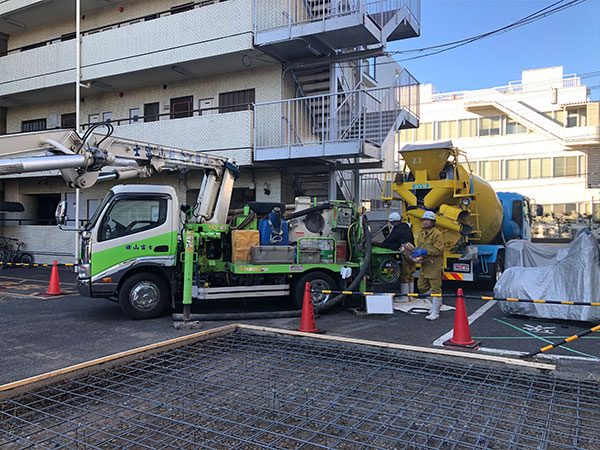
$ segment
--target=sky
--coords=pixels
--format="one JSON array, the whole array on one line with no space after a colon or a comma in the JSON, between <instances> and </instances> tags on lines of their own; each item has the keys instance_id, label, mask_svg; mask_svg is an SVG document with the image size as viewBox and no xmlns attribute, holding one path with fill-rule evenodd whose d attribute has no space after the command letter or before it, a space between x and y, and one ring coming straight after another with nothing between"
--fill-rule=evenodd
<instances>
[{"instance_id":1,"label":"sky","mask_svg":"<svg viewBox=\"0 0 600 450\"><path fill-rule=\"evenodd\" d=\"M394 58L422 84L432 83L437 92L448 92L506 86L512 81L520 81L522 70L563 65L565 75L576 74L582 77L581 82L591 88L591 100L600 100L600 0L586 0L581 3L531 23L504 33L494 35L446 52L413 60L404 60L424 53L395 54ZM508 25L554 3L559 0L421 0L421 37L392 42L387 45L387 51L404 51L442 44L477 35ZM572 0L564 0L558 4L566 4Z\"/></svg>"}]
</instances>

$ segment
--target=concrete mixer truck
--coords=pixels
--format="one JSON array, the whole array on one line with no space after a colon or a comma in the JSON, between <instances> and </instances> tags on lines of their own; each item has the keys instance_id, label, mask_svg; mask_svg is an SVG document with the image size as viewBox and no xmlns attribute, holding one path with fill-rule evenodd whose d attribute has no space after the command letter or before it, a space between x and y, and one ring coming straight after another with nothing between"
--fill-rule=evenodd
<instances>
[{"instance_id":1,"label":"concrete mixer truck","mask_svg":"<svg viewBox=\"0 0 600 450\"><path fill-rule=\"evenodd\" d=\"M411 224L415 237L421 229L421 217L425 211L434 211L437 218L436 227L442 231L445 238L445 246L443 279L469 281L484 280L494 284L504 268L504 244L511 239L530 239L532 215L529 199L517 193L497 192L485 181L472 174L465 153L453 146L452 140L425 144L410 144L403 146L400 152L406 164L404 170L396 174L394 180L385 180L383 200L402 199L403 219Z\"/></svg>"}]
</instances>

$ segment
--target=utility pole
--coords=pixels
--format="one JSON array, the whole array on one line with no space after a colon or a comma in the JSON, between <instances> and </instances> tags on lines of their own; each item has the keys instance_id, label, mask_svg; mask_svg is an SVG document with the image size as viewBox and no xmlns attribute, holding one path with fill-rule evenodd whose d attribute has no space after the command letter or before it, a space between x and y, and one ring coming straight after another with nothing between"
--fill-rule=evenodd
<instances>
[{"instance_id":1,"label":"utility pole","mask_svg":"<svg viewBox=\"0 0 600 450\"><path fill-rule=\"evenodd\" d=\"M80 106L81 102L81 31L80 26L81 19L80 0L76 0L76 71L75 92L76 104L75 123L75 128L78 133L80 132L81 116ZM79 228L80 198L80 188L75 188L75 229ZM78 267L79 261L79 233L75 232L75 240L74 263L76 267Z\"/></svg>"}]
</instances>

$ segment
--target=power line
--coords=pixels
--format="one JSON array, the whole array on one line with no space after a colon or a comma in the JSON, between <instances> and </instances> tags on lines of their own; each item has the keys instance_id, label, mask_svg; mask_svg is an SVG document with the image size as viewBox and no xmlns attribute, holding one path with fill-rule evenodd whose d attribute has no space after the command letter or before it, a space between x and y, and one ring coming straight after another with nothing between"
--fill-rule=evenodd
<instances>
[{"instance_id":1,"label":"power line","mask_svg":"<svg viewBox=\"0 0 600 450\"><path fill-rule=\"evenodd\" d=\"M514 22L510 24L494 30L484 33L466 38L460 40L423 48L399 51L390 51L389 54L402 54L418 52L423 52L429 50L436 50L426 54L405 58L398 61L408 61L438 54L457 48L482 39L510 31L513 29L529 24L571 7L576 6L587 0L570 0L568 3L560 5L566 0L560 0L552 4Z\"/></svg>"}]
</instances>

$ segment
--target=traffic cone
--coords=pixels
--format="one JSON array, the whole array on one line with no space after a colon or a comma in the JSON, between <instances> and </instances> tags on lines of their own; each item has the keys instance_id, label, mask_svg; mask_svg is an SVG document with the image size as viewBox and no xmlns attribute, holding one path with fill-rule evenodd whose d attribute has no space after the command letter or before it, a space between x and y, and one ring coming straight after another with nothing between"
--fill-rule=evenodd
<instances>
[{"instance_id":1,"label":"traffic cone","mask_svg":"<svg viewBox=\"0 0 600 450\"><path fill-rule=\"evenodd\" d=\"M457 291L457 297L454 320L453 337L449 340L443 343L444 346L468 348L471 349L479 348L480 342L476 342L472 339L465 307L463 291L460 287Z\"/></svg>"},{"instance_id":2,"label":"traffic cone","mask_svg":"<svg viewBox=\"0 0 600 450\"><path fill-rule=\"evenodd\" d=\"M305 287L300 327L297 331L312 333L320 333L315 324L315 319L311 295L310 284L309 282L305 282Z\"/></svg>"},{"instance_id":3,"label":"traffic cone","mask_svg":"<svg viewBox=\"0 0 600 450\"><path fill-rule=\"evenodd\" d=\"M62 295L63 293L60 288L59 281L58 269L56 260L54 260L49 284L46 295Z\"/></svg>"}]
</instances>

